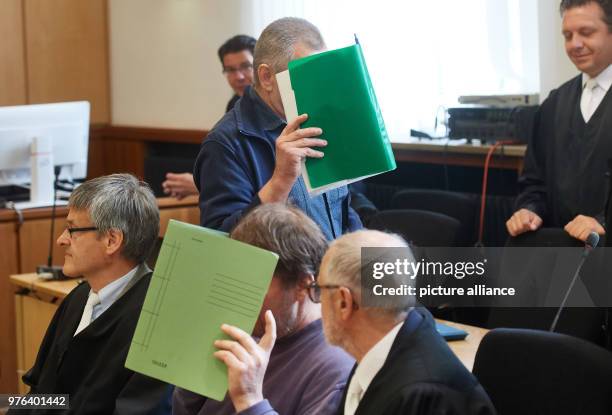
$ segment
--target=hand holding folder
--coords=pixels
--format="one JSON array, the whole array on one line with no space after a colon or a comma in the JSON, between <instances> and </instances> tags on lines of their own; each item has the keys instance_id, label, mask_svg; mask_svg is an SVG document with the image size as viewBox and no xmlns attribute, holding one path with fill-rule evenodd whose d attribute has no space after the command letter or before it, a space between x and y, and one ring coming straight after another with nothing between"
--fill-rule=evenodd
<instances>
[{"instance_id":1,"label":"hand holding folder","mask_svg":"<svg viewBox=\"0 0 612 415\"><path fill-rule=\"evenodd\" d=\"M322 133L321 129L316 127L300 128L301 124L309 119L306 113L291 119L281 134L276 140L276 154L275 169L269 183L260 190L259 195L261 201L265 203L286 202L288 196L292 187L297 179L302 173L302 166L303 162L306 157L317 158L323 158L324 152L315 149L319 148L323 150L328 143L324 140L317 138Z\"/></svg>"}]
</instances>

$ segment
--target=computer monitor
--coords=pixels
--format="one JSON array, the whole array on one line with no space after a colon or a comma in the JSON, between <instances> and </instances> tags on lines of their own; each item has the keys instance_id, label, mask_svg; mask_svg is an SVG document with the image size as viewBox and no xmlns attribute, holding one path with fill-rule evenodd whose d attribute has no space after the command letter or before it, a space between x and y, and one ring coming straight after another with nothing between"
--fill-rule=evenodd
<instances>
[{"instance_id":1,"label":"computer monitor","mask_svg":"<svg viewBox=\"0 0 612 415\"><path fill-rule=\"evenodd\" d=\"M54 203L53 197L54 167L61 167L59 178L63 180L85 179L87 171L90 103L85 101L74 102L0 107L0 186L23 185L30 185L30 201L16 204L18 208L50 206Z\"/></svg>"}]
</instances>

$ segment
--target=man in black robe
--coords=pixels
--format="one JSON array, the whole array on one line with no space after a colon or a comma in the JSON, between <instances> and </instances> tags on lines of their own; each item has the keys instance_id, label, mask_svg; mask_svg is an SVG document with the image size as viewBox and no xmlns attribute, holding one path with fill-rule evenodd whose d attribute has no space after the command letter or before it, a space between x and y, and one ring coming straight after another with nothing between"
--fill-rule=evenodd
<instances>
[{"instance_id":1,"label":"man in black robe","mask_svg":"<svg viewBox=\"0 0 612 415\"><path fill-rule=\"evenodd\" d=\"M612 158L612 97L609 91L612 80L612 2L605 0L563 0L560 7L563 18L563 32L567 56L582 73L553 91L541 106L537 115L533 136L529 144L525 160L524 172L519 181L521 192L516 203L517 212L506 223L509 235L515 236L543 227L563 228L572 237L584 242L591 231L604 235L603 216L607 193L606 172L608 159Z\"/></svg>"},{"instance_id":2,"label":"man in black robe","mask_svg":"<svg viewBox=\"0 0 612 415\"><path fill-rule=\"evenodd\" d=\"M358 363L353 370L339 410L337 415L413 415L424 414L484 415L495 414L495 410L486 393L477 380L456 357L436 330L433 318L425 309L413 308L414 299L409 296L397 296L383 305L364 304L365 290L371 290L366 280L361 278L362 271L361 250L365 247L378 247L384 249L403 246L408 251L407 243L398 236L370 230L343 235L333 242L323 258L317 283L312 285L310 296L314 301L321 301L324 335L331 344L340 346L356 359ZM388 288L400 288L404 280L404 275L385 272L384 285ZM390 263L396 261L390 257L386 260L381 253L380 260Z\"/></svg>"},{"instance_id":3,"label":"man in black robe","mask_svg":"<svg viewBox=\"0 0 612 415\"><path fill-rule=\"evenodd\" d=\"M152 273L144 263L158 236L159 228L159 212L156 201L148 185L127 174L116 174L90 180L76 189L71 195L66 227L56 242L65 248L64 274L70 277L79 277L85 280L66 297L53 317L40 348L34 366L23 377L24 383L30 386L30 394L69 394L69 408L63 413L86 414L161 414L170 412L171 386L124 368L124 364ZM53 415L59 411L49 410ZM46 413L42 410L33 413Z\"/></svg>"}]
</instances>

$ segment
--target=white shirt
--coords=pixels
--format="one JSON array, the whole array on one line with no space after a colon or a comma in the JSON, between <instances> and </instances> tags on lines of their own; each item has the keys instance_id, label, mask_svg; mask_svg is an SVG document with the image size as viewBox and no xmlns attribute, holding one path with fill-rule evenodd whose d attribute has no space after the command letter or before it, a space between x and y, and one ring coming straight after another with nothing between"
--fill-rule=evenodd
<instances>
[{"instance_id":1,"label":"white shirt","mask_svg":"<svg viewBox=\"0 0 612 415\"><path fill-rule=\"evenodd\" d=\"M125 291L128 284L135 275L139 267L140 266L136 266L121 278L115 280L98 291L98 295L101 302L95 306L94 306L91 320L92 322L111 306Z\"/></svg>"},{"instance_id":2,"label":"white shirt","mask_svg":"<svg viewBox=\"0 0 612 415\"><path fill-rule=\"evenodd\" d=\"M581 110L586 123L588 122L592 115L596 110L602 101L612 84L612 64L611 64L597 76L593 79L598 85L590 91L586 88L587 82L592 79L585 73L582 74L582 85L583 89L581 99Z\"/></svg>"},{"instance_id":3,"label":"white shirt","mask_svg":"<svg viewBox=\"0 0 612 415\"><path fill-rule=\"evenodd\" d=\"M404 322L403 320L391 330L366 353L356 369L348 387L344 410L344 415L353 415L355 412L362 397L372 381L384 364L387 358L394 341L398 333Z\"/></svg>"}]
</instances>

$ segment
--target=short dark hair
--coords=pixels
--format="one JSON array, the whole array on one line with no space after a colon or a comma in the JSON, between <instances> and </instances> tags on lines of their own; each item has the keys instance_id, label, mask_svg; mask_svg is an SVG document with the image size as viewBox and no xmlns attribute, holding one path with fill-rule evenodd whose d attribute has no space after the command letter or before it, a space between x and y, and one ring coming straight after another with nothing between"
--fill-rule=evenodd
<instances>
[{"instance_id":1,"label":"short dark hair","mask_svg":"<svg viewBox=\"0 0 612 415\"><path fill-rule=\"evenodd\" d=\"M219 47L218 51L218 55L220 60L223 66L223 60L224 56L230 53L235 53L240 52L244 50L248 50L253 56L256 43L256 39L250 36L246 35L236 35L228 40Z\"/></svg>"},{"instance_id":2,"label":"short dark hair","mask_svg":"<svg viewBox=\"0 0 612 415\"><path fill-rule=\"evenodd\" d=\"M298 208L278 203L267 203L259 206L252 210L240 220L230 234L230 238L276 253L279 257L274 275L280 278L286 287L293 287L304 277L310 275L316 276L323 256L327 248L327 241L317 224Z\"/></svg>"},{"instance_id":3,"label":"short dark hair","mask_svg":"<svg viewBox=\"0 0 612 415\"><path fill-rule=\"evenodd\" d=\"M608 31L612 34L612 0L561 0L560 7L560 12L562 16L567 10L577 7L581 7L586 5L590 3L594 3L598 4L601 8L603 12L603 20L608 27Z\"/></svg>"}]
</instances>

